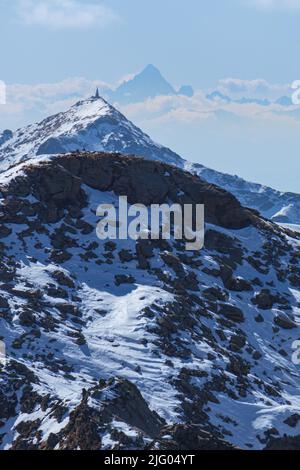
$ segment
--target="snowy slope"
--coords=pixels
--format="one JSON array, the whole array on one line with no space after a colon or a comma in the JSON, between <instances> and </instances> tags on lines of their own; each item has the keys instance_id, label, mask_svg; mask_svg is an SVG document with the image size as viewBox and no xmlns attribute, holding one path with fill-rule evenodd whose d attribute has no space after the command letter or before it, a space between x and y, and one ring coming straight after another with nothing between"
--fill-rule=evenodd
<instances>
[{"instance_id":1,"label":"snowy slope","mask_svg":"<svg viewBox=\"0 0 300 470\"><path fill-rule=\"evenodd\" d=\"M36 155L62 153L79 150L96 151L111 151L144 156L155 159L161 159L167 162L180 165L181 158L170 150L153 142L149 137L127 119L118 111L101 98L91 98L88 100L80 101L66 111L47 118L39 123L27 126L14 132L11 138L0 145L0 167L2 171L12 165Z\"/></svg>"},{"instance_id":2,"label":"snowy slope","mask_svg":"<svg viewBox=\"0 0 300 470\"><path fill-rule=\"evenodd\" d=\"M187 442L208 448L234 445L247 449L262 449L273 439L300 435L300 385L299 366L292 363L293 341L299 338L300 314L300 291L299 236L283 230L243 209L232 196L176 168L155 162L115 155L78 154L35 158L1 175L0 272L0 335L6 344L7 362L0 372L0 447L4 449L151 448L160 449L185 448ZM100 241L96 236L96 209L99 204L112 203L117 207L119 191L126 191L130 199L141 195L150 203L168 201L184 203L187 198L199 203L205 201L207 222L205 248L199 252L185 252L184 243L172 240L147 242L128 240ZM235 213L240 226L232 227L231 212Z\"/></svg>"},{"instance_id":3,"label":"snowy slope","mask_svg":"<svg viewBox=\"0 0 300 470\"><path fill-rule=\"evenodd\" d=\"M282 223L300 224L300 195L295 193L281 192L270 187L255 183L249 182L239 177L219 172L208 168L202 165L186 162L185 169L200 176L208 181L225 189L235 195L244 206L253 208L259 211L263 216L281 224Z\"/></svg>"},{"instance_id":4,"label":"snowy slope","mask_svg":"<svg viewBox=\"0 0 300 470\"><path fill-rule=\"evenodd\" d=\"M88 100L78 102L67 111L47 118L38 124L34 124L18 130L11 135L7 130L5 134L5 139L0 137L0 172L19 162L40 154L53 154L79 150L119 152L126 154L132 154L173 164L192 172L197 173L207 180L222 187L235 195L243 205L256 209L264 216L280 223L300 224L300 195L291 193L283 193L262 185L248 182L238 177L218 172L197 164L193 164L184 160L178 155L167 148L155 143L150 137L128 120L118 111L101 98L92 98Z\"/></svg>"}]
</instances>

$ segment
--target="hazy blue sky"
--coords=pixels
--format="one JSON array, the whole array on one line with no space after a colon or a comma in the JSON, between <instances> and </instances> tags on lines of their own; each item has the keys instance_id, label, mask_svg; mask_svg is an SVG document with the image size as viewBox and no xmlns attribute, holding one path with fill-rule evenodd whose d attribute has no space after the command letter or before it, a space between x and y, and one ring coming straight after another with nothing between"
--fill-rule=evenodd
<instances>
[{"instance_id":1,"label":"hazy blue sky","mask_svg":"<svg viewBox=\"0 0 300 470\"><path fill-rule=\"evenodd\" d=\"M1 78L11 83L22 82L34 83L55 81L72 76L84 76L88 78L99 78L109 82L119 79L121 75L137 70L149 63L155 63L174 82L190 82L196 87L212 86L213 82L221 78L231 76L248 79L262 77L268 80L278 82L290 81L298 78L299 72L298 46L300 42L300 1L294 0L132 0L83 1L51 0L15 1L0 0L1 7L0 24L1 58ZM87 4L106 7L98 15L91 13L91 19L80 25L80 17L69 23L56 25L43 17L43 11L32 12L33 7L48 5L48 13L54 13L59 3L61 12L69 3L81 4L84 13ZM62 23L75 12L65 9L66 18L61 18Z\"/></svg>"},{"instance_id":2,"label":"hazy blue sky","mask_svg":"<svg viewBox=\"0 0 300 470\"><path fill-rule=\"evenodd\" d=\"M286 190L300 191L299 183L300 165L299 152L300 116L279 113L277 107L267 113L264 108L246 106L232 107L224 113L224 109L209 111L201 99L201 91L222 87L234 93L237 84L242 83L246 93L284 95L292 81L300 78L300 64L298 50L300 42L300 0L71 0L0 0L1 9L0 20L1 59L0 78L10 84L26 84L27 88L10 88L19 94L8 106L0 108L0 128L7 127L13 128L66 107L63 94L73 83L74 77L83 77L88 81L81 87L87 90L98 80L114 84L123 76L140 70L148 63L154 63L173 85L190 84L200 93L192 100L152 103L144 106L121 110L156 139L178 151L185 157L220 170L238 174L246 178ZM58 99L52 101L53 86L62 91ZM44 83L53 84L52 88L38 88ZM219 81L230 77L239 80L234 82ZM46 107L41 100L49 93ZM263 85L252 81L263 78ZM34 91L29 85L39 85ZM154 115L159 106L161 113Z\"/></svg>"}]
</instances>

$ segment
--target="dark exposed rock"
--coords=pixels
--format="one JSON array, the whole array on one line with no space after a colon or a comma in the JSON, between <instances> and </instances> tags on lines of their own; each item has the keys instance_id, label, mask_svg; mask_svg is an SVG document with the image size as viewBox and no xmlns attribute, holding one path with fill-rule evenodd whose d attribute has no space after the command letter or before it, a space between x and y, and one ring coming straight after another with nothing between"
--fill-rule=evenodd
<instances>
[{"instance_id":1,"label":"dark exposed rock","mask_svg":"<svg viewBox=\"0 0 300 470\"><path fill-rule=\"evenodd\" d=\"M52 250L50 258L53 262L58 263L63 263L71 259L72 255L65 250Z\"/></svg>"},{"instance_id":2,"label":"dark exposed rock","mask_svg":"<svg viewBox=\"0 0 300 470\"><path fill-rule=\"evenodd\" d=\"M115 242L109 241L104 244L104 247L107 252L108 251L112 252L115 251L117 246Z\"/></svg>"},{"instance_id":3,"label":"dark exposed rock","mask_svg":"<svg viewBox=\"0 0 300 470\"><path fill-rule=\"evenodd\" d=\"M38 419L34 421L24 421L18 424L15 428L19 435L15 440L12 446L11 450L37 450L38 448L37 444L34 442L37 437L37 440L40 433L38 429L41 423L42 422Z\"/></svg>"},{"instance_id":4,"label":"dark exposed rock","mask_svg":"<svg viewBox=\"0 0 300 470\"><path fill-rule=\"evenodd\" d=\"M245 361L240 357L231 355L230 359L230 363L227 368L228 371L238 376L245 376L249 373L250 369L250 364Z\"/></svg>"},{"instance_id":5,"label":"dark exposed rock","mask_svg":"<svg viewBox=\"0 0 300 470\"><path fill-rule=\"evenodd\" d=\"M231 277L224 282L224 286L228 289L232 291L242 292L245 291L250 291L253 289L251 283L248 281L240 277Z\"/></svg>"},{"instance_id":6,"label":"dark exposed rock","mask_svg":"<svg viewBox=\"0 0 300 470\"><path fill-rule=\"evenodd\" d=\"M228 300L228 294L219 287L217 286L213 287L211 287L204 290L203 293L204 297L210 300L216 300L223 301L223 302Z\"/></svg>"},{"instance_id":7,"label":"dark exposed rock","mask_svg":"<svg viewBox=\"0 0 300 470\"><path fill-rule=\"evenodd\" d=\"M122 262L127 263L133 260L134 259L134 255L128 250L127 250L124 249L119 252L119 257Z\"/></svg>"},{"instance_id":8,"label":"dark exposed rock","mask_svg":"<svg viewBox=\"0 0 300 470\"><path fill-rule=\"evenodd\" d=\"M283 437L277 438L271 437L266 445L264 450L299 450L300 446L300 436L290 436L284 435Z\"/></svg>"},{"instance_id":9,"label":"dark exposed rock","mask_svg":"<svg viewBox=\"0 0 300 470\"><path fill-rule=\"evenodd\" d=\"M284 329L292 329L297 327L297 326L293 319L291 318L286 314L282 312L274 318L274 323L280 327Z\"/></svg>"},{"instance_id":10,"label":"dark exposed rock","mask_svg":"<svg viewBox=\"0 0 300 470\"><path fill-rule=\"evenodd\" d=\"M241 334L237 334L237 335L232 336L230 340L230 349L235 352L237 352L241 350L245 345L246 343L246 339L245 335Z\"/></svg>"},{"instance_id":11,"label":"dark exposed rock","mask_svg":"<svg viewBox=\"0 0 300 470\"><path fill-rule=\"evenodd\" d=\"M273 305L276 303L284 303L284 305L287 301L281 297L277 295L272 294L269 289L262 289L260 292L256 293L252 299L251 300L253 304L264 310L272 309Z\"/></svg>"},{"instance_id":12,"label":"dark exposed rock","mask_svg":"<svg viewBox=\"0 0 300 470\"><path fill-rule=\"evenodd\" d=\"M254 351L253 356L252 356L254 360L258 360L262 358L262 354L258 351Z\"/></svg>"},{"instance_id":13,"label":"dark exposed rock","mask_svg":"<svg viewBox=\"0 0 300 470\"><path fill-rule=\"evenodd\" d=\"M38 289L21 289L13 288L12 291L13 294L19 297L30 300L36 300L41 298L42 296L42 292Z\"/></svg>"},{"instance_id":14,"label":"dark exposed rock","mask_svg":"<svg viewBox=\"0 0 300 470\"><path fill-rule=\"evenodd\" d=\"M260 323L264 322L264 319L262 315L260 314L259 314L255 317L255 321L258 323Z\"/></svg>"},{"instance_id":15,"label":"dark exposed rock","mask_svg":"<svg viewBox=\"0 0 300 470\"><path fill-rule=\"evenodd\" d=\"M298 424L300 420L300 415L298 413L294 413L286 419L285 418L284 423L293 428L295 428Z\"/></svg>"},{"instance_id":16,"label":"dark exposed rock","mask_svg":"<svg viewBox=\"0 0 300 470\"><path fill-rule=\"evenodd\" d=\"M74 288L75 286L75 284L73 280L63 272L61 271L54 271L52 274L52 276L60 285L65 286L70 288Z\"/></svg>"},{"instance_id":17,"label":"dark exposed rock","mask_svg":"<svg viewBox=\"0 0 300 470\"><path fill-rule=\"evenodd\" d=\"M239 322L244 322L244 315L242 311L237 307L227 304L220 304L219 314L223 315L231 321L241 323Z\"/></svg>"},{"instance_id":18,"label":"dark exposed rock","mask_svg":"<svg viewBox=\"0 0 300 470\"><path fill-rule=\"evenodd\" d=\"M126 380L112 380L110 387L112 391L112 399L107 401L102 407L91 407L88 403L88 398L92 397L95 403L102 398L102 394L101 387L96 387L88 391L83 391L83 397L81 403L71 412L69 422L65 428L60 431L56 438L52 437L50 441L47 441L46 448L52 448L58 444L60 449L69 450L81 449L82 450L98 450L102 448L101 437L101 430L114 419L127 423L133 427L140 430L153 438L157 436L165 422L155 413L150 411L146 403L137 389L133 384ZM103 384L104 388L108 384Z\"/></svg>"},{"instance_id":19,"label":"dark exposed rock","mask_svg":"<svg viewBox=\"0 0 300 470\"><path fill-rule=\"evenodd\" d=\"M136 243L136 253L138 261L139 267L142 269L148 269L150 265L148 260L153 256L153 246L148 240L138 239Z\"/></svg>"},{"instance_id":20,"label":"dark exposed rock","mask_svg":"<svg viewBox=\"0 0 300 470\"><path fill-rule=\"evenodd\" d=\"M152 449L168 450L170 451L179 449L187 451L192 450L190 451L208 450L212 451L225 450L234 450L234 447L219 438L195 425L186 425L182 424L182 425L167 426L162 429L159 437L151 446Z\"/></svg>"},{"instance_id":21,"label":"dark exposed rock","mask_svg":"<svg viewBox=\"0 0 300 470\"><path fill-rule=\"evenodd\" d=\"M60 287L49 287L49 285L46 289L46 292L48 296L55 298L60 298L64 299L68 298L68 292L64 289Z\"/></svg>"},{"instance_id":22,"label":"dark exposed rock","mask_svg":"<svg viewBox=\"0 0 300 470\"><path fill-rule=\"evenodd\" d=\"M117 449L152 448L166 450L229 449L231 440L239 430L230 406L225 410L222 403L234 401L241 413L245 402L259 396L264 407L276 403L290 405L285 397L286 386L293 386L286 360L273 364L259 351L264 351L264 334L268 339L268 348L286 358L293 333L284 329L296 324L290 312L298 302L289 291L289 276L297 282L299 259L280 228L273 225L239 204L230 194L196 177L161 163L116 155L76 153L58 158L51 156L47 163L32 163L3 187L0 215L1 224L26 223L28 228L0 243L0 306L1 332L9 332L7 345L10 358L19 357L1 369L0 402L0 441L7 419L36 411L44 418L64 423L64 427L43 441L42 422L28 420L26 416L19 422L16 435L6 438L14 449L103 449L102 435ZM138 240L134 242L96 242L96 214L90 206L89 191L86 186L128 196L130 202L154 202L205 203L207 221L215 225L207 233L205 249L198 252L186 252L184 240ZM137 312L138 325L128 347L139 351L138 359L122 352L126 337L110 325L117 309L112 312L109 304L143 287L152 286L156 301L149 294L149 305ZM160 386L172 387L180 423L169 426L148 406L150 393L159 394ZM86 383L82 398L75 392L70 403L58 387L46 382L48 373L72 388L72 382ZM271 241L253 252L235 229L252 225L258 241ZM118 364L112 373L130 374L132 383L114 376L108 380L110 363L108 356ZM255 437L262 442L280 435L280 421L276 420L276 428ZM256 265L258 272L270 272L270 276L253 279L253 269ZM277 303L280 310L257 315L258 308L269 309ZM259 287L251 305L249 294L239 294L252 290L251 284ZM133 301L143 305L147 296L146 290ZM36 289L45 278L36 279L40 269L49 284ZM30 195L37 199L33 204L24 198ZM158 410L165 408L163 396ZM118 429L117 422L124 423L124 429ZM291 416L289 422L292 426L297 420ZM277 293L277 278L281 283ZM27 275L29 267L34 276ZM229 230L218 229L218 225Z\"/></svg>"},{"instance_id":23,"label":"dark exposed rock","mask_svg":"<svg viewBox=\"0 0 300 470\"><path fill-rule=\"evenodd\" d=\"M60 164L72 175L76 178L80 178L85 184L102 191L112 190L119 195L127 194L129 203L142 203L146 205L165 202L168 193L177 194L183 187L189 201L173 200L178 203L192 202L205 204L207 221L231 228L240 228L245 227L255 222L255 218L251 212L242 208L235 198L225 191L185 172L159 162L134 158L125 159L117 154L112 155L102 154L90 155L87 159L84 154L76 155L65 155L60 158ZM166 171L171 176L166 176Z\"/></svg>"},{"instance_id":24,"label":"dark exposed rock","mask_svg":"<svg viewBox=\"0 0 300 470\"><path fill-rule=\"evenodd\" d=\"M238 241L231 237L222 233L210 229L206 232L205 237L205 247L211 250L215 250L220 253L230 255L231 262L240 264L242 261L243 252Z\"/></svg>"},{"instance_id":25,"label":"dark exposed rock","mask_svg":"<svg viewBox=\"0 0 300 470\"><path fill-rule=\"evenodd\" d=\"M35 321L35 318L33 312L28 309L24 309L20 314L19 319L21 325L28 327L33 325Z\"/></svg>"},{"instance_id":26,"label":"dark exposed rock","mask_svg":"<svg viewBox=\"0 0 300 470\"><path fill-rule=\"evenodd\" d=\"M107 415L115 416L132 426L141 430L153 438L157 436L165 422L158 414L150 410L138 389L134 384L127 380L119 379L113 387L116 397L105 407L104 414Z\"/></svg>"}]
</instances>

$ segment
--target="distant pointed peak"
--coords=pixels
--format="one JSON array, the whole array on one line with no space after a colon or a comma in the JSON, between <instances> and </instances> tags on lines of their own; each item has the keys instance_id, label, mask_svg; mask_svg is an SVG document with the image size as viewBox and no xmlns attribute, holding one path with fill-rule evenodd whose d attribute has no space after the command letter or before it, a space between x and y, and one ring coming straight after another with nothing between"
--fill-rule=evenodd
<instances>
[{"instance_id":1,"label":"distant pointed peak","mask_svg":"<svg viewBox=\"0 0 300 470\"><path fill-rule=\"evenodd\" d=\"M152 64L148 64L142 71L141 73L143 74L148 73L154 73L162 75L161 74L161 73L159 69Z\"/></svg>"},{"instance_id":2,"label":"distant pointed peak","mask_svg":"<svg viewBox=\"0 0 300 470\"><path fill-rule=\"evenodd\" d=\"M158 70L158 68L152 64L148 64L145 68L145 69L154 70Z\"/></svg>"}]
</instances>

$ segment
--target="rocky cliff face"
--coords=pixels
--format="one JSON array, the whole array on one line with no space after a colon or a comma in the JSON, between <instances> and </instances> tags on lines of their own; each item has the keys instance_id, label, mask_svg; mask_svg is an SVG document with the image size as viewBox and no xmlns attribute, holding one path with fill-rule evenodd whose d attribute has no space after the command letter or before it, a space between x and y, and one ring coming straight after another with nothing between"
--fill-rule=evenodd
<instances>
[{"instance_id":1,"label":"rocky cliff face","mask_svg":"<svg viewBox=\"0 0 300 470\"><path fill-rule=\"evenodd\" d=\"M2 174L0 180L0 339L6 343L7 359L1 368L0 389L0 447L4 449L219 449L238 447L256 449L273 446L293 447L300 434L299 385L299 368L292 361L292 343L299 337L300 277L299 237L294 233L281 229L242 206L231 194L188 173L163 163L112 154L75 153L54 157L40 157L18 165ZM96 207L103 203L118 204L118 195L127 195L130 202L141 202L147 205L160 202L204 203L206 208L206 236L204 249L198 252L186 252L183 240L98 240L95 230L97 222Z\"/></svg>"}]
</instances>

